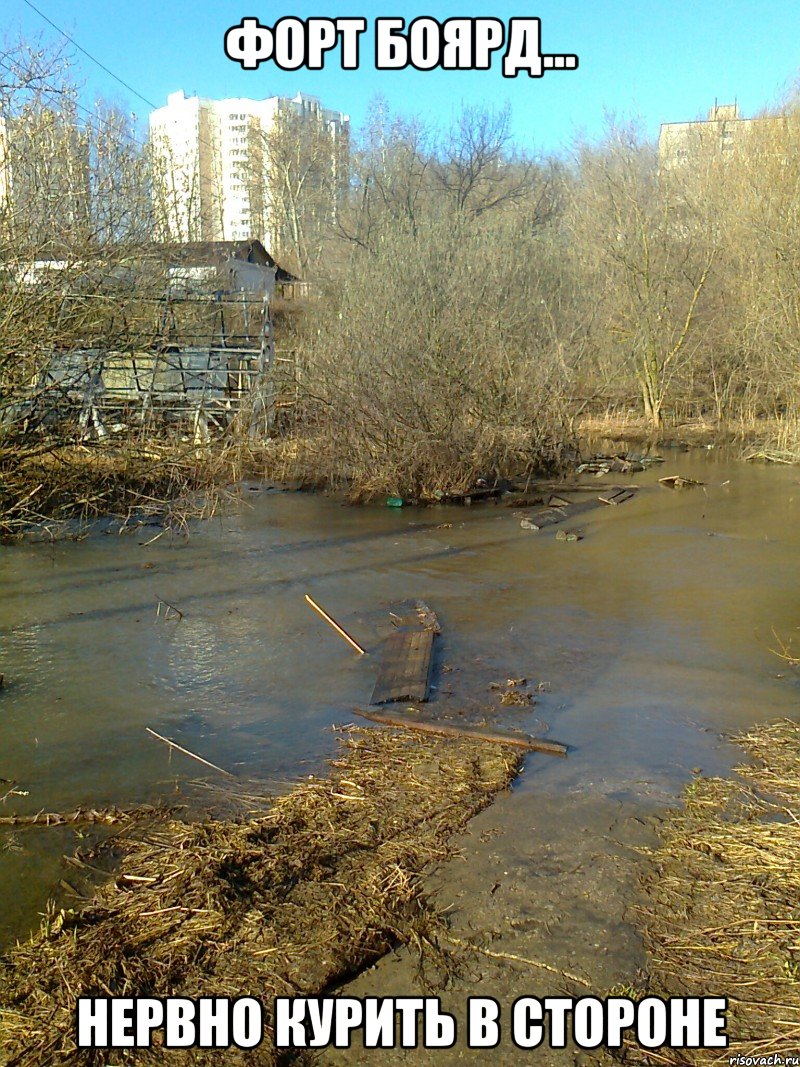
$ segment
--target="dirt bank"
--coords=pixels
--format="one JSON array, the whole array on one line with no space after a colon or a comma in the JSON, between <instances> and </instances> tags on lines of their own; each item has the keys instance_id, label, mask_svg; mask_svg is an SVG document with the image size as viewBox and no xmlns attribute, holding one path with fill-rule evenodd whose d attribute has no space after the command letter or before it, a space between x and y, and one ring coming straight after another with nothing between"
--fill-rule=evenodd
<instances>
[{"instance_id":1,"label":"dirt bank","mask_svg":"<svg viewBox=\"0 0 800 1067\"><path fill-rule=\"evenodd\" d=\"M258 996L267 1007L275 994L317 994L402 943L412 946L432 965L449 966L437 947L443 924L421 890L420 875L427 866L448 856L448 840L512 781L518 770L518 756L504 746L468 741L414 737L394 730L348 730L328 776L304 782L256 819L191 824L173 821L127 843L115 877L78 911L52 911L39 932L0 961L0 1062L17 1065L106 1063L105 1054L77 1050L74 1041L75 1005L78 996ZM219 1052L170 1052L170 1062L219 1062ZM277 1063L269 1036L256 1051L242 1054L248 1063ZM162 1048L137 1054L136 1063L163 1063ZM128 1054L117 1051L115 1062L135 1062ZM232 1049L224 1062L240 1062Z\"/></svg>"}]
</instances>

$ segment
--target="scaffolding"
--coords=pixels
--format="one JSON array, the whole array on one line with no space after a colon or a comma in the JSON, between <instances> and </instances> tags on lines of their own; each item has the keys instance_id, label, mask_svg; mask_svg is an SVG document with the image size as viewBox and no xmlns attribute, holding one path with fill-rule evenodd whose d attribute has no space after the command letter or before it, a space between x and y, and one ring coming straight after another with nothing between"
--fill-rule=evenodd
<instances>
[{"instance_id":1,"label":"scaffolding","mask_svg":"<svg viewBox=\"0 0 800 1067\"><path fill-rule=\"evenodd\" d=\"M26 402L26 416L46 425L75 418L83 435L102 437L127 430L190 426L196 441L206 441L215 433L226 433L234 423L254 435L269 435L275 423L275 342L269 296L245 292L134 298L141 318L141 308L151 306L157 323L150 343L142 345L140 327L135 341L110 347L80 345L51 351Z\"/></svg>"}]
</instances>

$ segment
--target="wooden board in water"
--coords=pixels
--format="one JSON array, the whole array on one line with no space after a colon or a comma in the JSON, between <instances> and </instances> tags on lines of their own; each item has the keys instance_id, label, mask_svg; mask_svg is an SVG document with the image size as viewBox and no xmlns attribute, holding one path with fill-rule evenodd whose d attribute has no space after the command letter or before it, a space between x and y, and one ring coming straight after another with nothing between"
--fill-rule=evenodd
<instances>
[{"instance_id":1,"label":"wooden board in water","mask_svg":"<svg viewBox=\"0 0 800 1067\"><path fill-rule=\"evenodd\" d=\"M407 700L426 702L428 695L434 634L430 631L399 632L391 634L385 643L378 676L371 699L371 704L381 704Z\"/></svg>"},{"instance_id":2,"label":"wooden board in water","mask_svg":"<svg viewBox=\"0 0 800 1067\"><path fill-rule=\"evenodd\" d=\"M623 487L619 487L608 493L598 497L600 502L608 505L615 506L626 502L635 496L635 492L631 489Z\"/></svg>"}]
</instances>

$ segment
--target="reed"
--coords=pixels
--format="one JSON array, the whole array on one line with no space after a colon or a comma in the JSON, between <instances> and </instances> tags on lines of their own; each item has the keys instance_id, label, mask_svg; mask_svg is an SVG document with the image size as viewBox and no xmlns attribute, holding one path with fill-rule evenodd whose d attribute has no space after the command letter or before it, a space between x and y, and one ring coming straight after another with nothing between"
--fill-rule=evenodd
<instances>
[{"instance_id":1,"label":"reed","mask_svg":"<svg viewBox=\"0 0 800 1067\"><path fill-rule=\"evenodd\" d=\"M54 1061L62 1065L98 1064L103 1053L75 1049L74 1038L75 1001L78 996L258 995L266 1006L275 994L316 995L354 973L401 942L415 947L425 965L452 969L452 955L439 944L445 929L441 915L422 891L421 876L426 867L451 855L450 837L513 781L519 757L507 748L464 739L422 739L400 731L349 729L327 776L304 781L256 817L187 823L175 819L151 826L145 835L114 838L122 854L114 876L76 911L51 906L40 930L0 960L0 1061L26 1067ZM246 1061L232 1049L225 1062L277 1064L279 1056L268 1038ZM218 1051L171 1051L170 1062L217 1063ZM163 1063L163 1048L137 1051L137 1064ZM252 811L255 799L248 794L245 804Z\"/></svg>"},{"instance_id":2,"label":"reed","mask_svg":"<svg viewBox=\"0 0 800 1067\"><path fill-rule=\"evenodd\" d=\"M661 829L662 846L650 854L651 872L645 882L646 902L639 912L650 957L650 991L666 996L726 996L729 1001L728 1030L729 1050L627 1050L625 1062L706 1067L729 1062L729 1057L784 1057L797 1054L800 1043L800 731L799 723L786 720L754 729L736 738L752 761L737 768L736 777L730 780L697 778L686 791L686 807L671 814Z\"/></svg>"}]
</instances>

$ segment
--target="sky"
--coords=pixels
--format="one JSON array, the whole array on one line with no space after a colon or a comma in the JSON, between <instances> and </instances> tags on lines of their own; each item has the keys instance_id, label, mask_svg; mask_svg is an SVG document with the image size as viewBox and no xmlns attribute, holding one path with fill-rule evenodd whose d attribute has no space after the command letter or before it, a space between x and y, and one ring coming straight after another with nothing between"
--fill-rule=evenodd
<instances>
[{"instance_id":1,"label":"sky","mask_svg":"<svg viewBox=\"0 0 800 1067\"><path fill-rule=\"evenodd\" d=\"M147 0L117 5L103 0L33 0L39 10L143 98L161 107L176 89L209 97L295 95L298 91L319 97L325 106L348 113L357 132L377 95L385 98L392 112L418 116L443 129L464 106L511 107L514 139L527 151L564 154L578 138L600 138L608 114L625 121L639 119L646 136L656 138L660 123L704 117L712 103L738 102L744 117L778 101L794 83L800 69L800 4L795 0L768 0L762 4L737 0L529 0L522 2L412 4L387 0L368 7L340 0L333 8L312 1L293 4ZM542 53L577 53L580 67L574 71L547 71L542 78L503 78L499 54L488 71L379 71L374 66L373 19L393 16L410 20L418 16L449 17L541 18ZM361 41L359 70L342 70L338 52L329 52L323 70L282 71L270 61L246 71L224 54L225 31L246 17L257 17L265 27L288 15L303 18L333 16L367 17L369 26ZM80 52L74 52L85 106L100 97L121 103L145 122L149 106ZM5 43L18 37L59 36L24 0L3 0Z\"/></svg>"}]
</instances>

